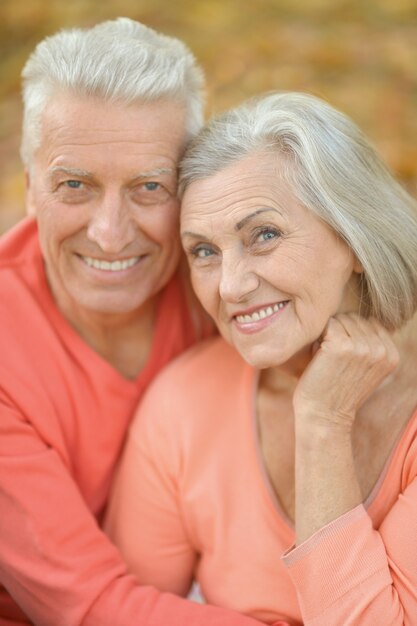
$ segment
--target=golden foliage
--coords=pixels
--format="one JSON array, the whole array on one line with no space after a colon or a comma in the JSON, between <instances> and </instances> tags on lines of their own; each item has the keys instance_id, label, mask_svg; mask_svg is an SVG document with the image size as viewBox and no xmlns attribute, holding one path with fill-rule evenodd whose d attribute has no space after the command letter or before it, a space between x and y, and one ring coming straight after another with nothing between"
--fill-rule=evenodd
<instances>
[{"instance_id":1,"label":"golden foliage","mask_svg":"<svg viewBox=\"0 0 417 626\"><path fill-rule=\"evenodd\" d=\"M126 14L164 32L185 39L205 68L208 80L208 114L219 111L259 92L273 89L306 90L321 96L353 117L372 139L388 163L412 192L417 193L417 0L257 0L112 0L0 0L0 232L23 214L23 177L18 155L21 111L19 89L21 68L37 41L63 27L90 25L102 20Z\"/></svg>"}]
</instances>

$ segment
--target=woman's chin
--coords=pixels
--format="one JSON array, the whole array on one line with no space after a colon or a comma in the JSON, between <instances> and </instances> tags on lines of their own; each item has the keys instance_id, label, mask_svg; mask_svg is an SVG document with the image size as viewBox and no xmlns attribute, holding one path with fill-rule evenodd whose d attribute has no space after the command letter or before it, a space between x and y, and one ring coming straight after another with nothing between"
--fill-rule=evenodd
<instances>
[{"instance_id":1,"label":"woman's chin","mask_svg":"<svg viewBox=\"0 0 417 626\"><path fill-rule=\"evenodd\" d=\"M247 363L253 367L260 370L279 368L283 368L292 372L296 375L300 376L311 360L312 356L312 346L315 344L308 344L300 348L295 346L293 350L288 344L284 350L284 345L279 349L268 344L266 345L246 346L229 341Z\"/></svg>"},{"instance_id":2,"label":"woman's chin","mask_svg":"<svg viewBox=\"0 0 417 626\"><path fill-rule=\"evenodd\" d=\"M287 360L287 357L282 354L278 354L271 351L269 347L265 349L261 347L254 349L240 349L235 344L235 348L246 362L254 368L262 370L263 369L274 368L284 364Z\"/></svg>"}]
</instances>

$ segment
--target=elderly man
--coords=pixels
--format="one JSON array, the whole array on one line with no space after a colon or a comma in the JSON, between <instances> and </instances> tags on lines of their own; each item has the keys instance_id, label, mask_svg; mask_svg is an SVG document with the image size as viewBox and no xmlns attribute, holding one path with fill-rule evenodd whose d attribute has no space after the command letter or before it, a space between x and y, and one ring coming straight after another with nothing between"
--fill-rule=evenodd
<instances>
[{"instance_id":1,"label":"elderly man","mask_svg":"<svg viewBox=\"0 0 417 626\"><path fill-rule=\"evenodd\" d=\"M100 528L114 467L133 411L150 380L171 359L207 332L207 326L193 303L179 266L180 250L177 235L176 167L186 141L199 128L202 118L201 97L202 75L183 43L161 35L131 20L121 19L86 30L64 31L40 43L24 68L24 120L22 154L26 168L28 218L3 237L0 246L0 273L3 296L0 301L0 582L0 624L12 624L121 626L191 624L251 626L257 622L233 613L179 599L139 585Z\"/></svg>"}]
</instances>

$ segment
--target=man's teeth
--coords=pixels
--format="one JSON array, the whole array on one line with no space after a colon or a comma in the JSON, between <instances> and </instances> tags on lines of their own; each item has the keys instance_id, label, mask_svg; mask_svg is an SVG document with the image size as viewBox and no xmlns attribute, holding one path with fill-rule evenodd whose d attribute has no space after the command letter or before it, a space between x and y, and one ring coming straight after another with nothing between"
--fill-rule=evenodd
<instances>
[{"instance_id":1,"label":"man's teeth","mask_svg":"<svg viewBox=\"0 0 417 626\"><path fill-rule=\"evenodd\" d=\"M83 259L88 266L98 269L108 271L113 271L113 272L125 270L133 266L139 261L140 257L138 256L130 258L131 259L112 261L106 261L84 256Z\"/></svg>"},{"instance_id":2,"label":"man's teeth","mask_svg":"<svg viewBox=\"0 0 417 626\"><path fill-rule=\"evenodd\" d=\"M261 309L255 312L250 315L236 315L236 321L242 324L246 323L255 322L270 316L274 313L281 309L285 307L287 303L285 302L281 302L271 306Z\"/></svg>"}]
</instances>

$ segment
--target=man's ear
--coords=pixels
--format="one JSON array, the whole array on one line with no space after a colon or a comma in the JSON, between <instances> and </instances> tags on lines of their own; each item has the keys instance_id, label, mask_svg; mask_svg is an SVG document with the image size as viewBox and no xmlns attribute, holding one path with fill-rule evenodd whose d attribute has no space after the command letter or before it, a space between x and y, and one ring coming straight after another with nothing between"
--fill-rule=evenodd
<instances>
[{"instance_id":1,"label":"man's ear","mask_svg":"<svg viewBox=\"0 0 417 626\"><path fill-rule=\"evenodd\" d=\"M28 168L25 168L24 172L25 184L25 191L26 211L27 215L32 217L36 217L36 208L34 203L33 194L33 189L31 185L30 173Z\"/></svg>"}]
</instances>

